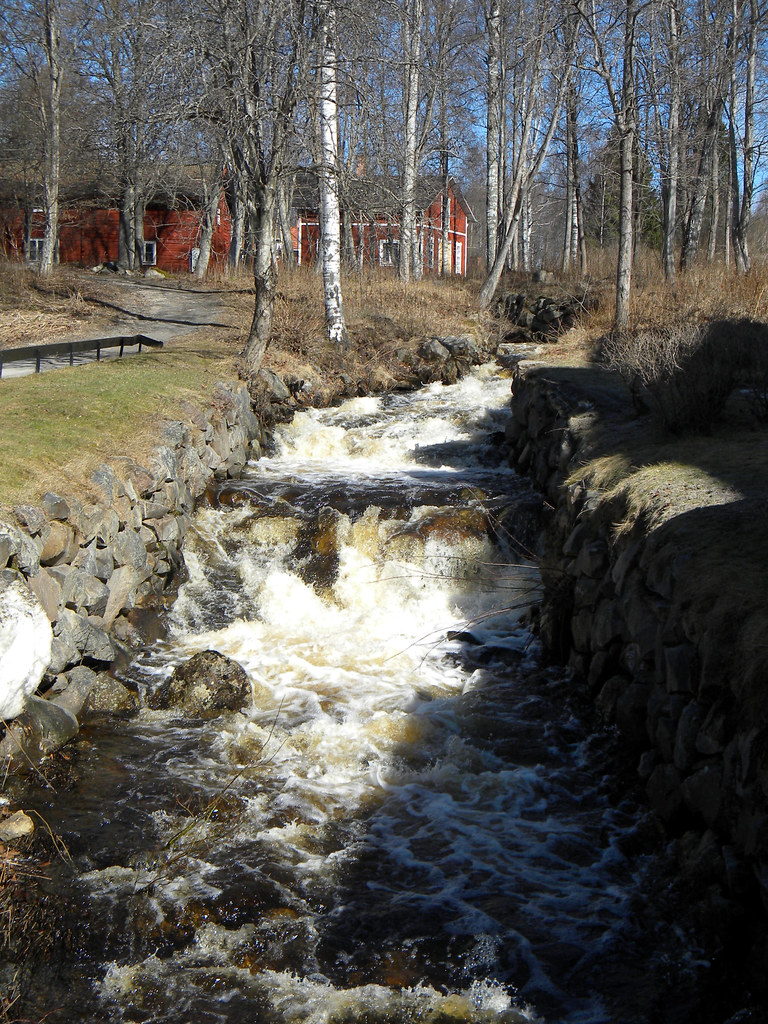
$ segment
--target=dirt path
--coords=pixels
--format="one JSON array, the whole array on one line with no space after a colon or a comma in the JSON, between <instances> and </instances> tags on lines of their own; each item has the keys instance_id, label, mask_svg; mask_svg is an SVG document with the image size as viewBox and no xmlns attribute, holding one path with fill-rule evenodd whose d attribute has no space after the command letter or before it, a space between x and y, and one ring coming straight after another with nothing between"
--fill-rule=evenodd
<instances>
[{"instance_id":1,"label":"dirt path","mask_svg":"<svg viewBox=\"0 0 768 1024\"><path fill-rule=\"evenodd\" d=\"M220 293L216 291L195 291L162 283L151 283L129 279L110 278L110 286L119 286L124 295L124 301L90 299L117 314L117 319L113 324L97 332L80 336L80 340L141 333L164 343L202 326L231 327L226 322Z\"/></svg>"}]
</instances>

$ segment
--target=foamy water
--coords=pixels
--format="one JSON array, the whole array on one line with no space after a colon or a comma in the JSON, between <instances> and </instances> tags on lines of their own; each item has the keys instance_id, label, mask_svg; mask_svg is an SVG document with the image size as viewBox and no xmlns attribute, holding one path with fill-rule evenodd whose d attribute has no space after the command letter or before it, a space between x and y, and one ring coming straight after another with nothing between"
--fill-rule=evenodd
<instances>
[{"instance_id":1,"label":"foamy water","mask_svg":"<svg viewBox=\"0 0 768 1024\"><path fill-rule=\"evenodd\" d=\"M622 840L633 829L636 807L607 800L600 745L573 711L566 674L540 667L536 643L520 620L538 591L538 571L504 543L498 496L523 488L486 440L504 424L509 385L486 370L453 387L431 386L415 398L356 399L334 410L302 413L279 433L275 455L253 466L244 490L251 498L234 508L200 510L185 555L189 575L171 612L171 637L141 657L133 670L139 687L149 690L194 652L213 648L240 662L250 677L253 700L241 713L185 724L172 713L146 711L96 763L117 810L99 836L100 850L84 859L83 885L104 939L105 961L94 974L93 1020L432 1024L539 1021L598 1024L616 1019L601 986L602 964L620 960L638 875L621 853Z\"/></svg>"}]
</instances>

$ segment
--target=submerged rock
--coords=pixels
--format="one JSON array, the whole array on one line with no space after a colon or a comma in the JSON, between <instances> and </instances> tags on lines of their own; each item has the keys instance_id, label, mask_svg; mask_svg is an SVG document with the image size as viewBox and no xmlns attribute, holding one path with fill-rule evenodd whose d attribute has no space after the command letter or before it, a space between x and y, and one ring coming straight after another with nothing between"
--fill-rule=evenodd
<instances>
[{"instance_id":1,"label":"submerged rock","mask_svg":"<svg viewBox=\"0 0 768 1024\"><path fill-rule=\"evenodd\" d=\"M157 709L174 708L191 717L240 710L251 698L251 689L247 674L239 664L216 651L207 650L194 655L188 662L176 668L171 676L148 700L149 706Z\"/></svg>"},{"instance_id":2,"label":"submerged rock","mask_svg":"<svg viewBox=\"0 0 768 1024\"><path fill-rule=\"evenodd\" d=\"M24 711L9 725L5 736L0 744L0 758L4 761L9 760L14 768L21 770L35 764L48 754L53 752L76 736L79 730L77 719L66 709L58 706L52 702L35 697L29 697Z\"/></svg>"}]
</instances>

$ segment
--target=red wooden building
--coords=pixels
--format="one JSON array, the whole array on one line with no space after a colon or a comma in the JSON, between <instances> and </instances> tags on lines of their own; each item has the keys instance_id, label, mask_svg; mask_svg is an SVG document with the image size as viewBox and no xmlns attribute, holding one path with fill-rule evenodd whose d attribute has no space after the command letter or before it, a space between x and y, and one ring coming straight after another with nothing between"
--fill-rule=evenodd
<instances>
[{"instance_id":1,"label":"red wooden building","mask_svg":"<svg viewBox=\"0 0 768 1024\"><path fill-rule=\"evenodd\" d=\"M398 200L399 183L380 179L353 178L343 189L340 197L347 245L353 245L358 261L371 266L397 266L399 259L401 218ZM416 195L416 231L424 272L440 272L442 268L443 228L444 210L447 217L448 264L452 274L465 275L467 267L468 227L476 219L453 177L449 179L445 190L443 179L436 177L419 179ZM301 174L298 179L294 191L291 233L295 259L298 264L313 263L317 258L320 240L318 184L313 174Z\"/></svg>"},{"instance_id":2,"label":"red wooden building","mask_svg":"<svg viewBox=\"0 0 768 1024\"><path fill-rule=\"evenodd\" d=\"M144 217L144 240L141 255L142 268L154 267L168 271L188 271L192 269L200 236L202 221L202 206L191 196L173 201L156 199L147 204ZM60 263L72 263L87 266L118 261L119 214L117 207L96 200L72 202L62 202L59 220L58 259ZM19 207L4 203L0 208L0 244L2 253L6 258L36 262L42 253L43 216L41 211L33 211L27 239L26 219ZM226 261L231 238L231 218L223 195L217 210L211 249L211 264L215 265Z\"/></svg>"}]
</instances>

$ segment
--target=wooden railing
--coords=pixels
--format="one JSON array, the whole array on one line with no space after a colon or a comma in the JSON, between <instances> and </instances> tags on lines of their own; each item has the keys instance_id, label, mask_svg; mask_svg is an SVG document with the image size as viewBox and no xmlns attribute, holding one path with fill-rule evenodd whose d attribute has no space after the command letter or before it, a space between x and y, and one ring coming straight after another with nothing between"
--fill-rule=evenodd
<instances>
[{"instance_id":1,"label":"wooden railing","mask_svg":"<svg viewBox=\"0 0 768 1024\"><path fill-rule=\"evenodd\" d=\"M0 350L0 379L7 364L22 362L35 362L35 373L41 372L41 364L47 360L63 356L68 357L70 366L74 364L74 358L76 354L95 352L97 361L101 360L102 352L106 349L120 348L118 354L121 358L126 347L137 347L140 353L143 347L154 348L162 348L164 342L139 334L128 336L117 336L108 338L54 343L36 346L28 346L4 350Z\"/></svg>"}]
</instances>

